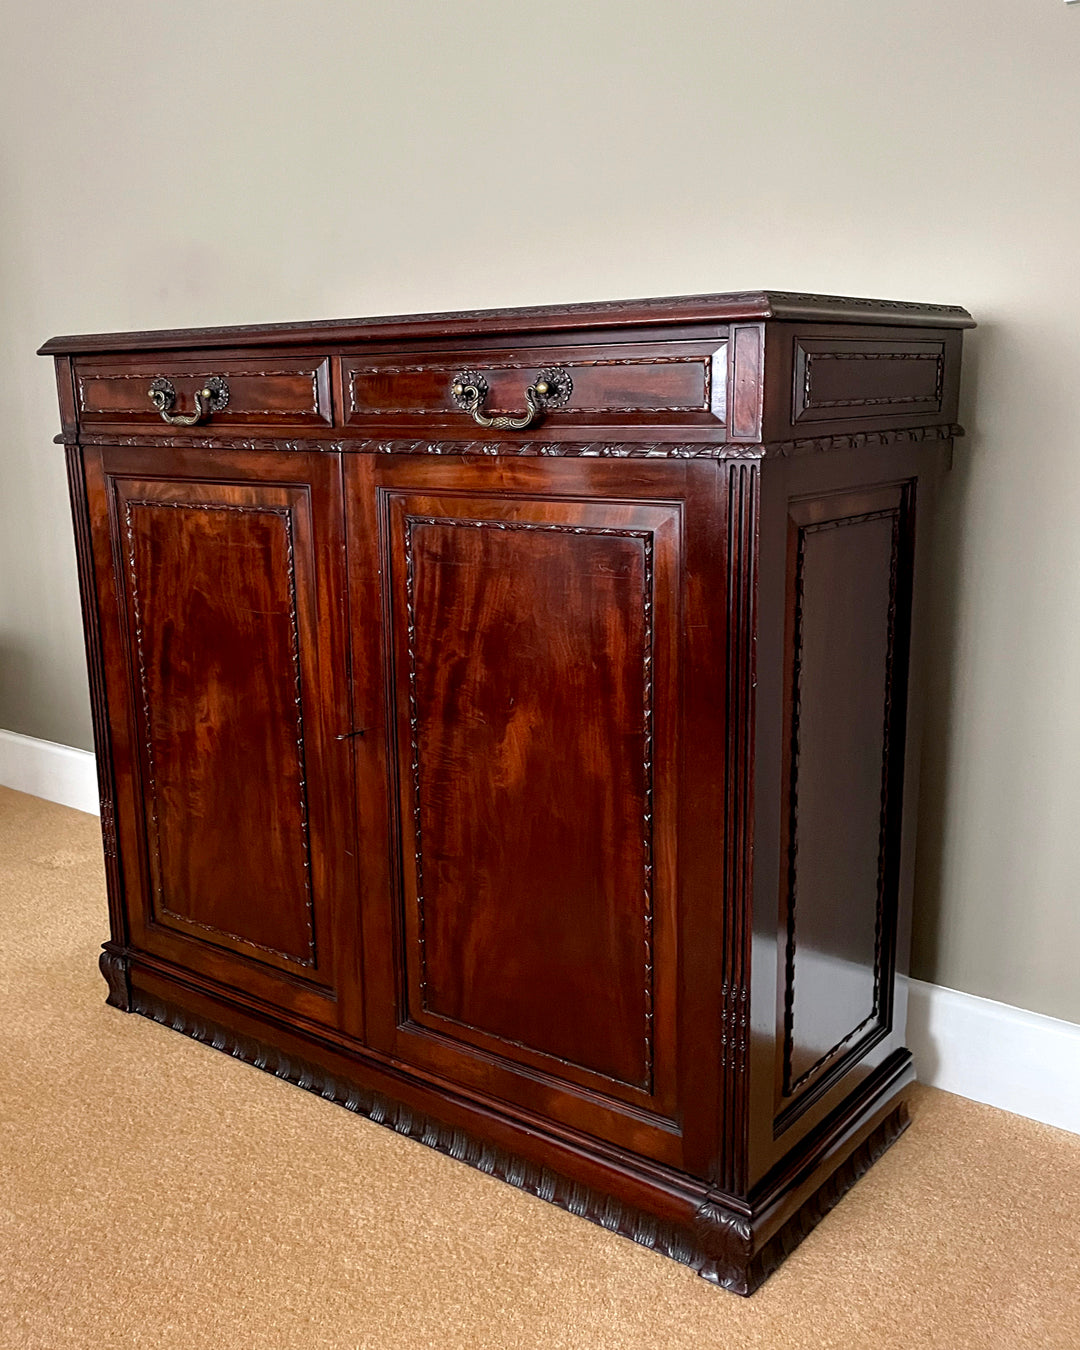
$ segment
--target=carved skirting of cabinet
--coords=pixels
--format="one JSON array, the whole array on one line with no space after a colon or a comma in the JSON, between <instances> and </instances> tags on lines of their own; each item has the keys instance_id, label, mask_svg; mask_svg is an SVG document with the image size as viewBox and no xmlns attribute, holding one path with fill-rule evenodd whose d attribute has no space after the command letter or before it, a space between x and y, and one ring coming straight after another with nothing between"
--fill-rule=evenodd
<instances>
[{"instance_id":1,"label":"carved skirting of cabinet","mask_svg":"<svg viewBox=\"0 0 1080 1350\"><path fill-rule=\"evenodd\" d=\"M935 478L955 434L962 309L756 293L339 323L53 339L63 434L67 450L98 752L111 931L101 959L111 1004L169 1025L686 1263L712 1281L748 1294L906 1125L903 973L908 935L918 724L918 573Z\"/></svg>"}]
</instances>

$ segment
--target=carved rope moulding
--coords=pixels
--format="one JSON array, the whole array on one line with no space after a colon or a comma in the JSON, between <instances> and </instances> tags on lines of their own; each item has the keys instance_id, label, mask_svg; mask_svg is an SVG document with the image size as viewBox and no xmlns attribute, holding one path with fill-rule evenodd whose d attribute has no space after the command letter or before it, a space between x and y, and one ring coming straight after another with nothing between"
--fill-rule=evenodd
<instances>
[{"instance_id":1,"label":"carved rope moulding","mask_svg":"<svg viewBox=\"0 0 1080 1350\"><path fill-rule=\"evenodd\" d=\"M964 429L955 423L880 431L869 431L756 443L599 442L595 443L548 442L533 439L520 442L409 439L371 440L360 437L344 439L304 438L247 438L138 434L127 435L73 434L57 438L61 443L91 446L146 447L263 451L294 453L347 453L624 458L747 460L773 456L789 457L806 454L887 446L895 443L954 439L964 436Z\"/></svg>"}]
</instances>

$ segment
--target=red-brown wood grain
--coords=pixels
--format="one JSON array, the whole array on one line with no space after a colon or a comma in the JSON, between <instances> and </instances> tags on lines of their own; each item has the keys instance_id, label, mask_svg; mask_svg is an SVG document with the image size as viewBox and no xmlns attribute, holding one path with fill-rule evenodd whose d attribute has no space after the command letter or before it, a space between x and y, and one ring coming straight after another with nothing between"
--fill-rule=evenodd
<instances>
[{"instance_id":1,"label":"red-brown wood grain","mask_svg":"<svg viewBox=\"0 0 1080 1350\"><path fill-rule=\"evenodd\" d=\"M335 778L348 767L348 749L334 737L349 726L340 613L343 595L340 469L332 458L236 456L225 466L208 452L174 453L166 473L152 450L117 446L92 457L87 469L112 744L119 769L114 813L133 941L153 952L272 999L318 1021L360 1025L355 921L340 914L353 908L342 889L352 869L344 826L351 804L342 798Z\"/></svg>"},{"instance_id":2,"label":"red-brown wood grain","mask_svg":"<svg viewBox=\"0 0 1080 1350\"><path fill-rule=\"evenodd\" d=\"M399 713L414 756L410 842L416 849L417 870L406 896L410 925L409 970L414 1013L504 1042L513 1057L517 1045L647 1090L652 1079L652 533L588 525L577 511L573 522L483 516L467 498L448 512L438 502L412 502L404 523L407 691ZM581 1016L600 989L606 991L603 1016Z\"/></svg>"},{"instance_id":3,"label":"red-brown wood grain","mask_svg":"<svg viewBox=\"0 0 1080 1350\"><path fill-rule=\"evenodd\" d=\"M395 458L377 464L379 522L370 524L358 493L349 493L354 556L373 526L382 535L392 778L399 785L394 817L402 901L381 917L368 952L384 949L392 932L405 973L395 1012L369 976L372 1038L399 1057L608 1136L677 1155L676 1109L675 736L680 500L686 496L686 468L667 469L669 505L637 500L651 476L621 463L506 464L493 492L490 466ZM353 624L354 643L367 645L368 626ZM366 474L367 459L358 456L346 472Z\"/></svg>"}]
</instances>

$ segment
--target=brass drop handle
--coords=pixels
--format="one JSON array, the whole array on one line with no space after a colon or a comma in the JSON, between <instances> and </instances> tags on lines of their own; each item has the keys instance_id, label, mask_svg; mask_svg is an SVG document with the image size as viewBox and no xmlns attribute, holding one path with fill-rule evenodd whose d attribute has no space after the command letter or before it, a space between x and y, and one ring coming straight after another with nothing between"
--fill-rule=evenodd
<instances>
[{"instance_id":1,"label":"brass drop handle","mask_svg":"<svg viewBox=\"0 0 1080 1350\"><path fill-rule=\"evenodd\" d=\"M482 427L503 430L524 430L548 409L566 406L573 389L573 381L568 371L562 368L546 368L539 371L535 379L524 392L527 411L520 418L504 415L488 416L481 410L488 393L488 383L480 373L475 371L464 371L455 376L451 386L451 397L458 407L470 414L475 422Z\"/></svg>"},{"instance_id":2,"label":"brass drop handle","mask_svg":"<svg viewBox=\"0 0 1080 1350\"><path fill-rule=\"evenodd\" d=\"M212 414L225 408L229 402L229 389L225 378L211 375L206 381L204 387L195 394L196 411L188 415L171 412L176 403L176 390L171 381L164 377L155 378L149 387L148 396L166 423L179 426L195 426L209 419Z\"/></svg>"},{"instance_id":3,"label":"brass drop handle","mask_svg":"<svg viewBox=\"0 0 1080 1350\"><path fill-rule=\"evenodd\" d=\"M464 385L455 381L454 393L463 400L462 405L466 411L470 412L475 422L482 427L502 429L523 429L529 426L540 411L536 401L536 390L534 386L529 386L524 393L528 411L522 416L517 418L507 415L487 416L481 410L480 406L486 393L482 393L475 385Z\"/></svg>"}]
</instances>

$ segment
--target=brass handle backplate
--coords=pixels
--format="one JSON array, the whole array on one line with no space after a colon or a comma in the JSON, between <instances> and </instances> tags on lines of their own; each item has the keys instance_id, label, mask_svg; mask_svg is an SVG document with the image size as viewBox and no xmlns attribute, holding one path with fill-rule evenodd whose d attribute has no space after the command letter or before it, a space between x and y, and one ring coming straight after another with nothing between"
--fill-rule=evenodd
<instances>
[{"instance_id":1,"label":"brass handle backplate","mask_svg":"<svg viewBox=\"0 0 1080 1350\"><path fill-rule=\"evenodd\" d=\"M176 390L171 381L164 377L155 378L149 387L148 395L164 421L172 425L193 426L209 419L212 414L225 408L229 402L229 387L224 377L212 376L206 380L204 386L195 394L196 412L189 414L172 413L176 403Z\"/></svg>"},{"instance_id":2,"label":"brass handle backplate","mask_svg":"<svg viewBox=\"0 0 1080 1350\"><path fill-rule=\"evenodd\" d=\"M520 418L506 415L488 416L481 409L490 389L486 379L477 371L463 371L455 376L451 385L451 397L457 406L471 415L476 423L482 427L503 430L520 430L529 426L548 409L566 406L573 390L573 382L569 372L563 368L544 368L538 372L532 384L527 387L524 394L527 410Z\"/></svg>"}]
</instances>

